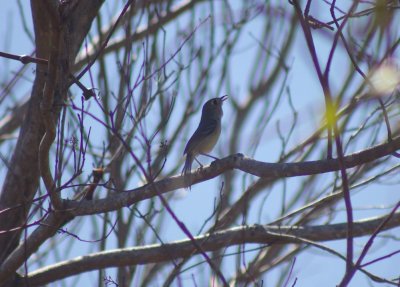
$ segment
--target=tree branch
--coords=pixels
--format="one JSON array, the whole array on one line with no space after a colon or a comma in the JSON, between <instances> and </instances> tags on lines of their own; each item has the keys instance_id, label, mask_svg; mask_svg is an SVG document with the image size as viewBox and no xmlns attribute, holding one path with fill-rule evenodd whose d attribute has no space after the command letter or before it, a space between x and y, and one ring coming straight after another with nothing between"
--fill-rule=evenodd
<instances>
[{"instance_id":1,"label":"tree branch","mask_svg":"<svg viewBox=\"0 0 400 287\"><path fill-rule=\"evenodd\" d=\"M190 1L185 1L179 5L175 7L167 13L160 13L162 17L156 20L151 21L148 26L140 27L129 37L124 36L111 40L108 44L103 50L102 54L107 54L118 50L125 47L127 43L136 42L147 36L151 35L158 32L163 25L165 25L193 7L196 3L204 1L202 0L192 0ZM74 69L78 70L91 61L97 55L97 51L101 45L100 40L102 37L97 38L99 39L95 39L94 43L78 55ZM114 24L113 22L110 26L112 27ZM110 29L107 29L107 34Z\"/></svg>"},{"instance_id":2,"label":"tree branch","mask_svg":"<svg viewBox=\"0 0 400 287\"><path fill-rule=\"evenodd\" d=\"M192 174L190 184L194 184L208 180L217 176L228 170L237 169L267 179L272 179L320 174L329 172L338 171L340 168L338 159L331 159L312 161L293 163L267 163L248 158L240 154L237 154L215 161L210 165ZM157 196L157 190L163 193L186 187L188 183L183 176L174 176L169 178L165 178L138 188L115 194L108 198L90 201L75 202L77 201L66 200L65 204L65 208L70 211L73 215L78 216L101 213L116 210L126 206L129 206L140 201ZM344 157L343 160L344 168L348 169L360 165L364 164L389 155L400 148L400 136L390 142L378 145Z\"/></svg>"},{"instance_id":3,"label":"tree branch","mask_svg":"<svg viewBox=\"0 0 400 287\"><path fill-rule=\"evenodd\" d=\"M102 268L154 263L187 257L200 252L194 248L190 239L186 239L166 244L158 244L140 247L132 247L94 253L90 255L77 257L74 259L61 262L29 273L27 278L30 286L36 286L46 284L71 276L85 272ZM209 252L235 245L247 243L253 243L273 245L278 244L303 243L303 239L316 242L344 239L347 237L347 223L341 223L337 224L313 226L275 226L263 225L241 226L220 231L214 233L195 237L195 239L204 251ZM357 237L369 234L375 230L387 217L387 215L354 222L353 231L353 235ZM400 225L400 212L394 214L390 221L382 228L386 230Z\"/></svg>"}]
</instances>

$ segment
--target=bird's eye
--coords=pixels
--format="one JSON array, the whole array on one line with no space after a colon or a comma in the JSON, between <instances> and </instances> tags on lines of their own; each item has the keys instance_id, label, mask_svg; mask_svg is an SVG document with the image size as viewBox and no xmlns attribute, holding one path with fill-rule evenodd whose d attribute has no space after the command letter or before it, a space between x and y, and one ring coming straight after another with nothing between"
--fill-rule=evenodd
<instances>
[{"instance_id":1,"label":"bird's eye","mask_svg":"<svg viewBox=\"0 0 400 287\"><path fill-rule=\"evenodd\" d=\"M218 103L217 99L215 99L211 102L215 105L219 104Z\"/></svg>"}]
</instances>

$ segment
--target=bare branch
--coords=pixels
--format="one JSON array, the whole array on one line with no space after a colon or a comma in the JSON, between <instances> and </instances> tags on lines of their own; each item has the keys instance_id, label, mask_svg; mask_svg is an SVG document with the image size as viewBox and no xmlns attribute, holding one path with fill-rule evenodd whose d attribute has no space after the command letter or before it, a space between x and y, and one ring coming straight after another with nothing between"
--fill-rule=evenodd
<instances>
[{"instance_id":1,"label":"bare branch","mask_svg":"<svg viewBox=\"0 0 400 287\"><path fill-rule=\"evenodd\" d=\"M190 240L183 240L166 244L128 248L91 254L83 257L79 257L37 270L28 274L28 281L31 286L36 286L46 284L70 276L100 268L113 267L153 263L171 260L177 258L183 258L192 255L194 251L193 246ZM247 243L255 243L271 245L279 244L303 243L302 239L319 242L324 241L343 239L347 238L347 223L341 223L340 224L313 226L273 226L265 225L241 226L201 236L196 236L195 238L199 245L207 252L217 250L229 246ZM367 235L378 227L386 217L386 215L379 217L366 219L361 221L355 221L353 228L354 236L360 236ZM396 213L384 227L385 230L395 227L400 225L400 213Z\"/></svg>"}]
</instances>

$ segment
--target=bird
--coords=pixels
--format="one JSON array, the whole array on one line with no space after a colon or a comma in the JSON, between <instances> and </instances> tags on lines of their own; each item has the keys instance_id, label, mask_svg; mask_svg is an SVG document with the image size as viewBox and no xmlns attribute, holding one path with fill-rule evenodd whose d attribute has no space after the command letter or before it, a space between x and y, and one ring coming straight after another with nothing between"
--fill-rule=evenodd
<instances>
[{"instance_id":1,"label":"bird","mask_svg":"<svg viewBox=\"0 0 400 287\"><path fill-rule=\"evenodd\" d=\"M199 155L204 155L215 159L219 159L208 154L215 146L219 138L221 131L221 120L223 115L223 111L222 107L223 103L229 96L225 95L224 96L210 99L203 106L200 122L196 130L187 143L183 153L186 157L185 163L182 172L183 175L191 174L191 169L193 161L196 160L201 167L202 167L201 163L195 157Z\"/></svg>"}]
</instances>

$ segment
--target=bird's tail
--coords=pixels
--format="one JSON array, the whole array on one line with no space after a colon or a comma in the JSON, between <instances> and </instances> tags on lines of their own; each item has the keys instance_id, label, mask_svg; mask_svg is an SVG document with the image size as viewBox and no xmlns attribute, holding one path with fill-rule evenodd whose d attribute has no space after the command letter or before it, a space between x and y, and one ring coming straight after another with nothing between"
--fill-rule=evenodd
<instances>
[{"instance_id":1,"label":"bird's tail","mask_svg":"<svg viewBox=\"0 0 400 287\"><path fill-rule=\"evenodd\" d=\"M184 166L182 171L182 175L192 174L191 173L191 169L193 160L194 160L192 155L191 153L187 153L186 156L186 158Z\"/></svg>"},{"instance_id":2,"label":"bird's tail","mask_svg":"<svg viewBox=\"0 0 400 287\"><path fill-rule=\"evenodd\" d=\"M182 175L186 176L185 177L185 182L189 187L190 188L190 179L192 164L194 159L192 154L191 153L187 153L185 163L182 171Z\"/></svg>"}]
</instances>

